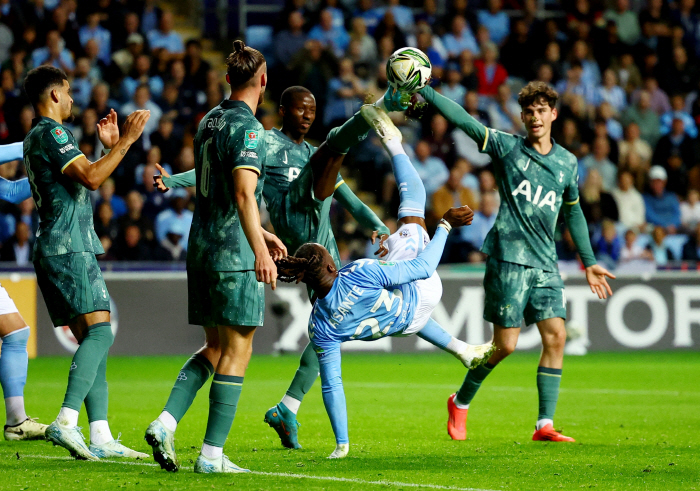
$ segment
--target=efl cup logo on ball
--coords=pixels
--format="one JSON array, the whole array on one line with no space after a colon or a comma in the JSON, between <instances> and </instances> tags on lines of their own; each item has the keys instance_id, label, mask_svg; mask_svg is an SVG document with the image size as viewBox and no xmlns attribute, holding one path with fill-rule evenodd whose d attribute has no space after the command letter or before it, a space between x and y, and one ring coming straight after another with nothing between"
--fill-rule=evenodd
<instances>
[{"instance_id":1,"label":"efl cup logo on ball","mask_svg":"<svg viewBox=\"0 0 700 491\"><path fill-rule=\"evenodd\" d=\"M79 346L78 342L68 326L59 326L54 329L55 335L61 345L70 353L75 353ZM116 337L118 329L118 312L114 300L110 298L110 307L111 311L110 316L110 321L112 333Z\"/></svg>"}]
</instances>

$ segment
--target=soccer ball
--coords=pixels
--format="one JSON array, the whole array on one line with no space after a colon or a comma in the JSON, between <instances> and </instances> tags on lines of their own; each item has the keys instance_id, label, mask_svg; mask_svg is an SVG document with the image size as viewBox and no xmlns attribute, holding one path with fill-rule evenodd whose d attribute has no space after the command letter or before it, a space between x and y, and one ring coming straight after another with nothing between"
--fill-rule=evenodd
<instances>
[{"instance_id":1,"label":"soccer ball","mask_svg":"<svg viewBox=\"0 0 700 491\"><path fill-rule=\"evenodd\" d=\"M388 59L386 69L388 82L391 87L405 93L413 93L425 87L430 80L432 67L427 55L418 49L407 47L396 50Z\"/></svg>"}]
</instances>

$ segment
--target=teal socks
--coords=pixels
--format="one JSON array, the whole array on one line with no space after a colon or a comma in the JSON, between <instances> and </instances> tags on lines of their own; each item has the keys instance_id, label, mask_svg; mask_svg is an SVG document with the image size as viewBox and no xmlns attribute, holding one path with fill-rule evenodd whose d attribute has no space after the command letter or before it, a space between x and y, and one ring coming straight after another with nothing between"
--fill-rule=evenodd
<instances>
[{"instance_id":1,"label":"teal socks","mask_svg":"<svg viewBox=\"0 0 700 491\"><path fill-rule=\"evenodd\" d=\"M79 412L83 402L93 386L103 360L106 372L106 360L107 354L114 340L110 323L106 322L95 324L87 328L88 332L73 357L70 368L67 389L62 406ZM105 379L105 392L106 394L106 377Z\"/></svg>"},{"instance_id":2,"label":"teal socks","mask_svg":"<svg viewBox=\"0 0 700 491\"><path fill-rule=\"evenodd\" d=\"M537 374L537 384L539 399L539 411L538 420L546 419L553 420L558 399L560 384L562 373L562 369L558 369L543 367L538 367Z\"/></svg>"},{"instance_id":3,"label":"teal socks","mask_svg":"<svg viewBox=\"0 0 700 491\"><path fill-rule=\"evenodd\" d=\"M342 154L346 154L350 148L365 139L370 129L368 124L358 111L354 116L344 123L342 126L331 129L325 141L331 149Z\"/></svg>"},{"instance_id":4,"label":"teal socks","mask_svg":"<svg viewBox=\"0 0 700 491\"><path fill-rule=\"evenodd\" d=\"M286 393L289 396L299 401L303 400L305 395L312 387L319 375L320 368L317 356L310 343L307 345L300 358L300 365L296 372L292 382Z\"/></svg>"},{"instance_id":5,"label":"teal socks","mask_svg":"<svg viewBox=\"0 0 700 491\"><path fill-rule=\"evenodd\" d=\"M210 403L209 414L205 436L204 443L215 447L223 448L225 442L227 438L234 419L243 384L244 377L222 375L215 372L210 390Z\"/></svg>"},{"instance_id":6,"label":"teal socks","mask_svg":"<svg viewBox=\"0 0 700 491\"><path fill-rule=\"evenodd\" d=\"M495 366L487 362L487 363L469 371L468 372L462 385L456 395L455 402L464 405L470 404L485 378L489 375Z\"/></svg>"},{"instance_id":7,"label":"teal socks","mask_svg":"<svg viewBox=\"0 0 700 491\"><path fill-rule=\"evenodd\" d=\"M164 410L172 415L178 423L181 420L191 405L198 391L214 372L214 368L207 358L200 354L195 354L184 364L179 373L166 404Z\"/></svg>"},{"instance_id":8,"label":"teal socks","mask_svg":"<svg viewBox=\"0 0 700 491\"><path fill-rule=\"evenodd\" d=\"M108 353L106 352L97 369L96 375L93 384L88 393L84 401L89 422L100 421L106 421L108 410L108 385L106 377L106 372Z\"/></svg>"}]
</instances>

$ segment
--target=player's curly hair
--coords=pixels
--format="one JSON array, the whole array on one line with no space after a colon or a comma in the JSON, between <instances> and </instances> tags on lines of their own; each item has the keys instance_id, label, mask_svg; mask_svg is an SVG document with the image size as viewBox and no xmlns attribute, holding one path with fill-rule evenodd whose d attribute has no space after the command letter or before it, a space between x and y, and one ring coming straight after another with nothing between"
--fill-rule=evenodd
<instances>
[{"instance_id":1,"label":"player's curly hair","mask_svg":"<svg viewBox=\"0 0 700 491\"><path fill-rule=\"evenodd\" d=\"M518 95L518 102L521 108L525 108L537 102L545 101L551 108L555 108L559 97L559 95L555 89L546 83L541 81L532 81L522 88Z\"/></svg>"},{"instance_id":2,"label":"player's curly hair","mask_svg":"<svg viewBox=\"0 0 700 491\"><path fill-rule=\"evenodd\" d=\"M276 261L278 277L279 280L289 283L294 282L312 283L322 276L324 268L322 251L318 245L308 243L301 246L297 250L295 255L286 257Z\"/></svg>"},{"instance_id":3,"label":"player's curly hair","mask_svg":"<svg viewBox=\"0 0 700 491\"><path fill-rule=\"evenodd\" d=\"M228 56L226 60L227 68L227 73L229 77L229 82L232 88L241 88L250 83L253 78L259 69L266 61L261 52L251 47L247 46L240 39L233 42L233 51Z\"/></svg>"}]
</instances>

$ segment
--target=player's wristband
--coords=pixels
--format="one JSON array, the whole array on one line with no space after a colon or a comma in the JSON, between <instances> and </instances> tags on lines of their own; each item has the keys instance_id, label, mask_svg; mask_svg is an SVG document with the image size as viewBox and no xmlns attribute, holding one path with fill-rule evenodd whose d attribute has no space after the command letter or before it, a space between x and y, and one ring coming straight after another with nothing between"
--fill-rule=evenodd
<instances>
[{"instance_id":1,"label":"player's wristband","mask_svg":"<svg viewBox=\"0 0 700 491\"><path fill-rule=\"evenodd\" d=\"M452 227L444 218L439 221L438 227L441 227L445 229L448 233L449 234L452 229Z\"/></svg>"}]
</instances>

